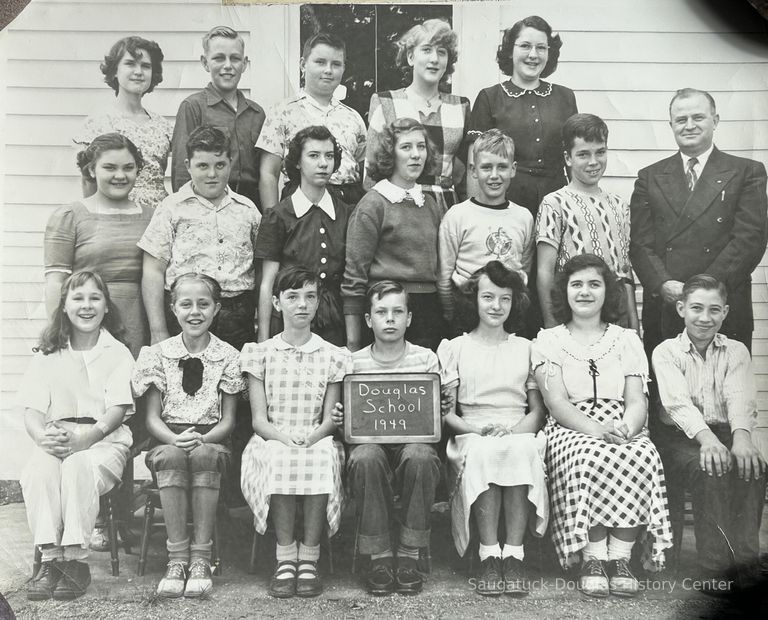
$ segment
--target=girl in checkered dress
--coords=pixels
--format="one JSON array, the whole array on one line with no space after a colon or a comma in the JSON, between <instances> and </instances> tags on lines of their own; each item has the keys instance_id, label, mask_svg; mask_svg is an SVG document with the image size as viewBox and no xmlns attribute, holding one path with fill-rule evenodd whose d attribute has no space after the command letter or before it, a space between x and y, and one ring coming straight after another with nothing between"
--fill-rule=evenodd
<instances>
[{"instance_id":1,"label":"girl in checkered dress","mask_svg":"<svg viewBox=\"0 0 768 620\"><path fill-rule=\"evenodd\" d=\"M320 537L326 527L331 536L338 530L343 498L341 477L344 461L343 446L331 438L335 428L330 414L334 403L340 400L340 382L350 369L351 361L348 352L325 341L309 330L318 306L320 280L317 274L295 265L278 272L273 291L273 305L282 315L284 331L265 342L247 344L241 354L241 366L248 377L254 434L243 454L241 481L243 494L254 514L254 527L260 535L266 531L268 513L272 515L277 541L277 567L269 586L269 593L275 597L315 596L321 593L322 586L317 573ZM303 538L298 547L294 535L296 508L300 497L303 509Z\"/></svg>"},{"instance_id":2,"label":"girl in checkered dress","mask_svg":"<svg viewBox=\"0 0 768 620\"><path fill-rule=\"evenodd\" d=\"M628 562L636 539L644 543L643 563L648 570L661 566L664 550L672 544L661 458L648 437L646 388L648 366L641 343L635 332L608 322L617 318L621 291L613 274L603 260L591 253L571 258L556 277L552 305L562 325L541 331L532 348L532 362L538 384L551 415L547 425L547 467L550 483L552 536L563 569L582 560L579 583L583 593L593 596L634 596L640 586L630 571Z\"/></svg>"}]
</instances>

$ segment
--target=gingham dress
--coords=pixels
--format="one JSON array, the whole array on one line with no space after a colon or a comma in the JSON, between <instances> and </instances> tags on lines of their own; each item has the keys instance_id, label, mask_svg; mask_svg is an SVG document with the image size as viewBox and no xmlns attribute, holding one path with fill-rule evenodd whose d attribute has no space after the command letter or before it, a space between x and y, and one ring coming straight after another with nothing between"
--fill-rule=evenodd
<instances>
[{"instance_id":1,"label":"gingham dress","mask_svg":"<svg viewBox=\"0 0 768 620\"><path fill-rule=\"evenodd\" d=\"M322 423L323 402L328 384L341 381L346 373L350 372L351 360L349 353L325 341L314 334L306 344L296 347L285 342L279 334L265 342L246 344L241 354L241 369L263 382L266 394L268 420L279 430L288 433L308 433ZM243 452L241 475L242 492L254 514L254 527L262 535L266 529L271 495L328 495L326 514L329 531L332 536L338 529L343 501L342 473L344 462L343 446L328 436L308 448L292 448L276 440L265 440L255 433Z\"/></svg>"},{"instance_id":2,"label":"gingham dress","mask_svg":"<svg viewBox=\"0 0 768 620\"><path fill-rule=\"evenodd\" d=\"M660 458L645 428L626 444L616 445L562 426L550 417L545 428L547 439L546 462L550 484L552 535L562 568L566 568L579 562L581 549L587 544L589 528L599 525L615 528L645 527L641 537L643 566L649 570L658 570L663 564L663 551L673 543L668 514L664 474ZM611 419L620 420L624 412L623 393L626 376L639 376L647 382L648 366L640 340L633 331L610 324L600 341L588 347L578 344L565 326L541 331L533 346L531 358L534 368L545 366L544 390L548 389L548 380L559 368L571 402L585 415L601 423ZM593 382L589 372L588 359L595 360L599 374L597 384L598 399L593 403Z\"/></svg>"}]
</instances>

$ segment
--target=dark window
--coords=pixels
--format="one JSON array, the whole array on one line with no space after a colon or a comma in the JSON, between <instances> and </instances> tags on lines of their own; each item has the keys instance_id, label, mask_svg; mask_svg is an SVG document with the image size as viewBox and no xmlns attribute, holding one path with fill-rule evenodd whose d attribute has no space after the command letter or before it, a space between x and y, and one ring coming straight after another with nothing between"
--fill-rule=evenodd
<instances>
[{"instance_id":1,"label":"dark window","mask_svg":"<svg viewBox=\"0 0 768 620\"><path fill-rule=\"evenodd\" d=\"M410 81L410 75L401 73L395 64L396 52L395 42L412 26L428 19L441 18L452 24L452 7L445 5L391 5L385 4L343 5L303 4L301 8L300 40L302 48L307 39L317 32L324 31L334 34L344 40L347 49L345 74L341 83L348 89L345 103L359 112L367 123L367 114L371 95L376 92L406 87Z\"/></svg>"}]
</instances>

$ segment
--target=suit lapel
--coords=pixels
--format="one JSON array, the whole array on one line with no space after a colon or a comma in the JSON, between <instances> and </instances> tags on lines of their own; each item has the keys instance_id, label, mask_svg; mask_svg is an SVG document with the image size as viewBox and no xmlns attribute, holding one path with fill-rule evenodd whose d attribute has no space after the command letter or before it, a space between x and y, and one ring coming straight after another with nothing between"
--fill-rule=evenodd
<instances>
[{"instance_id":1,"label":"suit lapel","mask_svg":"<svg viewBox=\"0 0 768 620\"><path fill-rule=\"evenodd\" d=\"M722 193L731 179L737 172L728 169L719 151L714 148L692 192L688 198L678 216L677 220L670 230L668 240L678 236L703 215Z\"/></svg>"},{"instance_id":2,"label":"suit lapel","mask_svg":"<svg viewBox=\"0 0 768 620\"><path fill-rule=\"evenodd\" d=\"M672 213L676 215L680 214L684 208L688 195L681 159L678 153L668 160L665 170L656 176L656 182L663 198L667 203Z\"/></svg>"}]
</instances>

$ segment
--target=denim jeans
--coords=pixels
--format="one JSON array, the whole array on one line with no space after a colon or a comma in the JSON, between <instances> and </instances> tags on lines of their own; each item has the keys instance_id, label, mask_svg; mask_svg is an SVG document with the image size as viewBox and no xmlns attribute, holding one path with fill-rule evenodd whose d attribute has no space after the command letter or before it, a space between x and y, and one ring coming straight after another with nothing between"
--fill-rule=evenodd
<instances>
[{"instance_id":1,"label":"denim jeans","mask_svg":"<svg viewBox=\"0 0 768 620\"><path fill-rule=\"evenodd\" d=\"M674 505L681 506L682 496L686 488L691 491L694 517L694 531L699 564L704 571L722 573L732 567L727 542L733 547L736 564L745 569L756 565L759 555L759 533L766 483L766 474L747 482L739 477L735 465L723 476L710 476L700 469L700 445L677 428L659 423L653 435L664 466L671 512ZM720 442L730 450L732 445L732 437L730 426L726 424L709 425ZM726 540L717 528L722 530Z\"/></svg>"},{"instance_id":2,"label":"denim jeans","mask_svg":"<svg viewBox=\"0 0 768 620\"><path fill-rule=\"evenodd\" d=\"M394 495L400 495L400 543L411 547L424 548L429 544L431 511L435 495L435 490L440 478L440 461L434 446L427 444L365 444L351 447L347 467L348 482L357 504L360 517L359 540L360 553L366 555L383 552L391 548L390 522Z\"/></svg>"}]
</instances>

